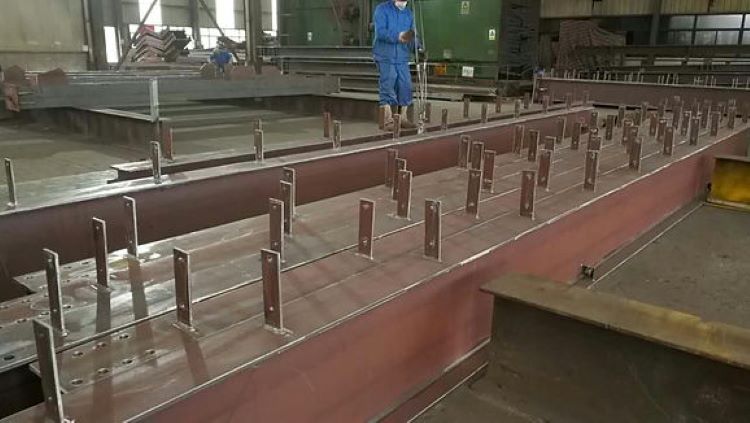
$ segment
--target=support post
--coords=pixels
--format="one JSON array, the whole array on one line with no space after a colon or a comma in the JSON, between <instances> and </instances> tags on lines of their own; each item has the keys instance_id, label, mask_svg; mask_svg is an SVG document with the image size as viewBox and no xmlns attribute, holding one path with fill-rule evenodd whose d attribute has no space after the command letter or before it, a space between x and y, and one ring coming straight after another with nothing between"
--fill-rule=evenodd
<instances>
[{"instance_id":1,"label":"support post","mask_svg":"<svg viewBox=\"0 0 750 423\"><path fill-rule=\"evenodd\" d=\"M9 199L7 205L10 208L14 208L18 205L16 187L14 170L12 160L8 158L4 158L4 163L6 175L6 179L8 191L8 195Z\"/></svg>"},{"instance_id":2,"label":"support post","mask_svg":"<svg viewBox=\"0 0 750 423\"><path fill-rule=\"evenodd\" d=\"M341 148L342 128L342 122L339 120L335 120L333 123L333 137L332 146L335 151Z\"/></svg>"},{"instance_id":3,"label":"support post","mask_svg":"<svg viewBox=\"0 0 750 423\"><path fill-rule=\"evenodd\" d=\"M45 263L45 270L47 282L47 291L49 303L49 313L51 326L64 336L66 335L65 321L64 321L62 297L61 291L60 268L58 254L48 249L43 249L43 255Z\"/></svg>"},{"instance_id":4,"label":"support post","mask_svg":"<svg viewBox=\"0 0 750 423\"><path fill-rule=\"evenodd\" d=\"M264 133L262 129L256 129L254 132L254 140L255 160L258 162L264 162Z\"/></svg>"},{"instance_id":5,"label":"support post","mask_svg":"<svg viewBox=\"0 0 750 423\"><path fill-rule=\"evenodd\" d=\"M261 252L262 272L263 294L265 325L275 331L279 331L283 329L283 318L280 279L280 257L279 253L274 251L263 249Z\"/></svg>"},{"instance_id":6,"label":"support post","mask_svg":"<svg viewBox=\"0 0 750 423\"><path fill-rule=\"evenodd\" d=\"M471 169L469 171L466 205L465 209L466 213L478 218L479 214L479 204L481 184L481 170Z\"/></svg>"},{"instance_id":7,"label":"support post","mask_svg":"<svg viewBox=\"0 0 750 423\"><path fill-rule=\"evenodd\" d=\"M482 190L485 192L492 193L494 186L494 176L495 164L496 152L492 150L485 150L484 153L482 171Z\"/></svg>"},{"instance_id":8,"label":"support post","mask_svg":"<svg viewBox=\"0 0 750 423\"><path fill-rule=\"evenodd\" d=\"M373 258L374 225L374 216L375 202L368 199L360 199L359 206L359 225L358 248L358 253L371 259Z\"/></svg>"},{"instance_id":9,"label":"support post","mask_svg":"<svg viewBox=\"0 0 750 423\"><path fill-rule=\"evenodd\" d=\"M269 198L269 249L278 252L283 261L284 249L284 232L283 228L284 212L284 202L274 198Z\"/></svg>"},{"instance_id":10,"label":"support post","mask_svg":"<svg viewBox=\"0 0 750 423\"><path fill-rule=\"evenodd\" d=\"M533 219L534 217L534 211L536 188L537 183L536 180L536 172L533 170L523 170L521 176L520 216L527 217Z\"/></svg>"},{"instance_id":11,"label":"support post","mask_svg":"<svg viewBox=\"0 0 750 423\"><path fill-rule=\"evenodd\" d=\"M137 213L137 208L135 199L127 196L123 196L124 204L124 208L126 244L128 255L137 260L138 258L138 236Z\"/></svg>"},{"instance_id":12,"label":"support post","mask_svg":"<svg viewBox=\"0 0 750 423\"><path fill-rule=\"evenodd\" d=\"M153 179L155 184L162 184L161 148L159 142L155 141L151 141L151 159L152 165Z\"/></svg>"},{"instance_id":13,"label":"support post","mask_svg":"<svg viewBox=\"0 0 750 423\"><path fill-rule=\"evenodd\" d=\"M193 329L192 299L191 280L190 259L190 255L185 251L178 248L173 249L173 259L175 286L176 313L178 322L188 328Z\"/></svg>"},{"instance_id":14,"label":"support post","mask_svg":"<svg viewBox=\"0 0 750 423\"><path fill-rule=\"evenodd\" d=\"M427 199L425 202L425 224L424 255L429 258L439 261L441 260L441 219L442 201Z\"/></svg>"},{"instance_id":15,"label":"support post","mask_svg":"<svg viewBox=\"0 0 750 423\"><path fill-rule=\"evenodd\" d=\"M96 266L97 286L108 289L109 285L108 248L107 244L106 221L96 218L92 218L92 224L94 251L94 255Z\"/></svg>"},{"instance_id":16,"label":"support post","mask_svg":"<svg viewBox=\"0 0 750 423\"><path fill-rule=\"evenodd\" d=\"M50 326L35 319L33 325L39 371L41 377L42 391L44 399L45 417L51 421L60 423L65 421L57 363L53 329Z\"/></svg>"},{"instance_id":17,"label":"support post","mask_svg":"<svg viewBox=\"0 0 750 423\"><path fill-rule=\"evenodd\" d=\"M410 219L411 190L412 180L412 171L400 170L397 179L398 189L396 213L397 216L404 219Z\"/></svg>"}]
</instances>

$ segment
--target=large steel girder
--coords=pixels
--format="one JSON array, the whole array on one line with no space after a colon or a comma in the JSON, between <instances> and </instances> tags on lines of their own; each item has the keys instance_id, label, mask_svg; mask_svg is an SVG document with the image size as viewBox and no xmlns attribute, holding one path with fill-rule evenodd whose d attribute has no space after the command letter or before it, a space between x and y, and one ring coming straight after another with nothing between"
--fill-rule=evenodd
<instances>
[{"instance_id":1,"label":"large steel girder","mask_svg":"<svg viewBox=\"0 0 750 423\"><path fill-rule=\"evenodd\" d=\"M226 318L228 307L247 298L252 286L195 305L198 333L177 331L167 318L137 324L135 337L154 343L165 336L178 345L168 352L157 351L157 359L144 361L148 374L131 370L84 386L65 395L67 411L80 420L105 421L144 417L154 421L305 421L309 420L360 421L381 415L383 410L396 408L414 389L435 378L484 342L490 332L491 297L477 290L484 282L508 272L522 272L564 281L577 275L580 264L596 262L704 192L715 154L734 154L745 146L748 128L724 133L711 143L696 147L682 143L677 158L651 153L641 175L617 164L600 182L601 191L595 193L574 189L561 191L557 201L542 210L538 221L521 220L516 216L484 221L461 214L445 217L446 228L454 234L444 240L442 263L422 257L419 225L391 234L380 241L378 259L362 271L363 262L351 254L341 253L284 273L283 278L296 291L327 278L342 278L339 283L286 303L286 326L292 331L285 337L267 330L256 317L216 332L204 330ZM485 203L487 217L503 206L517 206L517 197ZM20 415L16 418L39 421L41 406ZM248 361L249 352L274 350ZM111 354L102 350L91 354Z\"/></svg>"},{"instance_id":2,"label":"large steel girder","mask_svg":"<svg viewBox=\"0 0 750 423\"><path fill-rule=\"evenodd\" d=\"M384 180L387 149L397 148L401 157L407 159L414 176L454 166L458 159L456 152L461 134L466 134L485 141L485 145L501 154L510 151L514 126L521 123L540 131L542 136L555 134L557 117L566 116L568 129L577 121L588 117L590 108L582 107L514 120L477 125L396 140L378 142L362 146L343 147L339 152L314 152L257 162L237 164L169 175L159 184L146 180L116 183L97 188L72 191L67 187L51 187L53 198L39 197L36 204L29 203L0 213L0 258L1 282L7 282L11 277L42 269L41 252L44 247L59 252L61 264L94 256L91 238L91 218L96 217L107 221L109 251L125 248L125 232L122 196L133 197L138 203L139 236L142 242L149 242L267 213L268 198L278 195L278 184L284 167L295 168L297 175L297 204L303 204L381 184Z\"/></svg>"},{"instance_id":3,"label":"large steel girder","mask_svg":"<svg viewBox=\"0 0 750 423\"><path fill-rule=\"evenodd\" d=\"M562 98L568 93L572 93L575 99L584 98L584 92L588 92L589 98L593 103L603 105L620 105L639 106L644 102L648 102L653 108L667 99L669 105L675 96L679 96L687 108L696 100L700 105L705 100L710 100L714 104L736 99L738 110L742 110L745 104L750 105L750 90L740 88L710 87L683 85L668 85L652 83L636 83L617 81L602 81L550 78L541 78L539 82L539 88L545 88L557 98Z\"/></svg>"}]
</instances>

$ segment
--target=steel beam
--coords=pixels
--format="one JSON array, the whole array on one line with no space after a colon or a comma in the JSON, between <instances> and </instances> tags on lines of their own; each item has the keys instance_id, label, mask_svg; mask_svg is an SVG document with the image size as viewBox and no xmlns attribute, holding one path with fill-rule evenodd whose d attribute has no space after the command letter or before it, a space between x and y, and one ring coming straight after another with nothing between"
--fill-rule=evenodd
<instances>
[{"instance_id":1,"label":"steel beam","mask_svg":"<svg viewBox=\"0 0 750 423\"><path fill-rule=\"evenodd\" d=\"M344 251L285 272L284 281L300 281L286 292L295 296L284 302L286 317L283 326L291 331L285 336L266 331L258 284L250 285L195 304L207 313L216 313L218 331L196 339L197 349L187 347L181 331L156 319L136 324L129 346L152 345L154 336L175 347L158 352L147 373L124 372L70 391L66 396L66 408L72 416L107 417L111 420L146 418L155 421L174 421L189 417L208 421L229 411L237 415L253 415L264 421L290 421L321 413L348 421L366 419L399 402L408 393L478 346L489 336L488 321L492 307L486 297L475 295L480 283L510 270L532 272L562 281L577 275L580 263L608 254L679 206L700 195L708 165L706 157L743 147L748 128L723 134L719 139L707 139L700 148L681 143L674 157L663 157L655 144L645 159L641 176L630 172L618 145L602 148L602 176L598 194L582 193L580 162L568 164L577 170L567 178L568 189L542 195L551 207L538 208L535 222L516 216L517 190L488 199L480 222L459 212L445 215L443 262L423 259L423 229L418 224L382 238L384 256L373 262ZM373 352L372 345L390 345L406 339L413 340L414 360L403 361L402 349L380 348ZM43 410L39 406L15 417L22 421L43 418ZM264 386L284 378L284 389L247 391L247 386ZM387 370L380 372L360 372L363 357ZM608 235L592 246L590 234L606 230ZM348 339L346 354L334 354L340 350L340 339ZM546 250L551 260L540 262L537 252ZM297 407L273 407L282 401L294 401ZM382 157L378 157L376 174L382 181ZM393 370L384 364L392 360L405 365ZM291 368L311 369L303 374L287 371ZM611 210L618 210L618 220L613 226ZM92 352L92 360L111 351ZM154 330L143 336L137 333L146 327ZM101 395L95 403L90 400L94 391ZM168 388L161 381L171 374ZM341 392L347 392L348 401L341 401ZM316 395L310 395L310 385L316 387ZM357 391L357 387L368 386L366 392ZM458 172L446 166L444 172ZM463 192L452 196L462 200ZM605 160L609 147L613 153ZM231 308L235 313L220 313ZM583 225L592 230L579 231ZM409 163L420 164L415 157Z\"/></svg>"},{"instance_id":2,"label":"steel beam","mask_svg":"<svg viewBox=\"0 0 750 423\"><path fill-rule=\"evenodd\" d=\"M570 91L577 93L588 91L591 99L595 104L602 105L616 106L623 104L634 107L645 101L652 105L659 105L663 100L679 95L685 103L689 104L696 100L701 102L707 99L714 103L725 102L731 99L735 99L739 105L750 102L750 91L738 88L708 87L699 87L687 85L667 85L644 83L633 83L618 81L603 81L577 80L550 78L543 78L539 80L540 86L555 91Z\"/></svg>"},{"instance_id":3,"label":"steel beam","mask_svg":"<svg viewBox=\"0 0 750 423\"><path fill-rule=\"evenodd\" d=\"M77 192L69 187L45 186L47 195L35 195L22 207L0 213L0 232L7 235L0 238L0 256L5 259L4 279L41 268L38 260L33 259L43 247L59 251L63 263L94 256L87 234L91 216L98 216L109 223L111 249L125 248L125 237L122 222L122 196L126 195L138 201L140 222L159 221L159 225L143 225L139 232L141 242L148 242L266 213L268 198L276 196L279 178L284 167L294 168L298 175L315 175L298 180L297 203L301 204L383 183L382 168L386 152L389 148L397 148L401 157L409 159L409 169L415 176L455 165L459 133L469 133L485 140L486 147L501 154L511 151L514 126L519 123L548 135L554 134L557 117L565 115L572 123L590 112L588 108L577 108L570 111L556 111L544 116L532 116L509 122L491 121L486 126L434 132L403 139L400 143L385 142L372 146L352 146L337 153L323 152L304 153L292 158L265 160L263 166L251 163L186 172L176 179L166 178L158 185L145 181L115 183L95 189L87 189ZM165 203L170 209L181 211L164 218ZM61 218L68 223L62 228L56 224Z\"/></svg>"},{"instance_id":4,"label":"steel beam","mask_svg":"<svg viewBox=\"0 0 750 423\"><path fill-rule=\"evenodd\" d=\"M306 77L290 75L262 75L249 80L232 81L191 79L177 80L159 80L159 98L161 103L208 100L310 95L323 95L339 92L339 79L330 77ZM149 85L147 81L128 81L117 83L108 83L53 85L41 85L21 98L20 105L23 110L63 107L103 108L149 105Z\"/></svg>"}]
</instances>

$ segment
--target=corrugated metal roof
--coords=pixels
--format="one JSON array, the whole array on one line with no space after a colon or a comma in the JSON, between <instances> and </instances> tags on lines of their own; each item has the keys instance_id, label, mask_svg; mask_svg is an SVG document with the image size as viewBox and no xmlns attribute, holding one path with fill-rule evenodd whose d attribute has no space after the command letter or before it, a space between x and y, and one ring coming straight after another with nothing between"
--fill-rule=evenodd
<instances>
[{"instance_id":1,"label":"corrugated metal roof","mask_svg":"<svg viewBox=\"0 0 750 423\"><path fill-rule=\"evenodd\" d=\"M585 17L591 15L591 1L569 0L541 0L541 18L564 17Z\"/></svg>"},{"instance_id":2,"label":"corrugated metal roof","mask_svg":"<svg viewBox=\"0 0 750 423\"><path fill-rule=\"evenodd\" d=\"M711 13L738 12L750 12L750 0L715 0L711 8ZM706 10L705 6L703 9Z\"/></svg>"},{"instance_id":3,"label":"corrugated metal roof","mask_svg":"<svg viewBox=\"0 0 750 423\"><path fill-rule=\"evenodd\" d=\"M709 0L662 0L662 13L667 14L703 13L707 12Z\"/></svg>"},{"instance_id":4,"label":"corrugated metal roof","mask_svg":"<svg viewBox=\"0 0 750 423\"><path fill-rule=\"evenodd\" d=\"M604 0L600 2L593 3L594 5L598 4L601 6L594 6L594 15L637 15L650 14L652 10L652 0L630 0L626 1L618 0Z\"/></svg>"}]
</instances>

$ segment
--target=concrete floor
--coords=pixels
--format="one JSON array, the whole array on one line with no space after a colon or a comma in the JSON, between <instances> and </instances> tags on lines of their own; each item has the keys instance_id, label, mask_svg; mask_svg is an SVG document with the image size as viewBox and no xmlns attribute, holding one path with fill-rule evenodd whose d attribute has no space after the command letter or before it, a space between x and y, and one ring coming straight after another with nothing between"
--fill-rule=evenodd
<instances>
[{"instance_id":1,"label":"concrete floor","mask_svg":"<svg viewBox=\"0 0 750 423\"><path fill-rule=\"evenodd\" d=\"M705 320L721 322L750 328L750 307L746 307L750 299L750 213L730 210L708 206L702 206L619 268L593 285L592 289L607 292L639 301L685 312L699 316Z\"/></svg>"},{"instance_id":2,"label":"concrete floor","mask_svg":"<svg viewBox=\"0 0 750 423\"><path fill-rule=\"evenodd\" d=\"M750 309L746 306L750 298L750 213L723 209L704 205L697 209L618 268L593 285L592 289L611 293L632 299L697 315L705 319L746 327L750 327ZM508 392L499 380L490 374L462 385L424 413L415 421L435 423L465 422L544 422L549 420L536 417L543 414Z\"/></svg>"}]
</instances>

